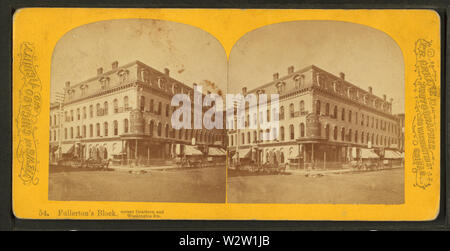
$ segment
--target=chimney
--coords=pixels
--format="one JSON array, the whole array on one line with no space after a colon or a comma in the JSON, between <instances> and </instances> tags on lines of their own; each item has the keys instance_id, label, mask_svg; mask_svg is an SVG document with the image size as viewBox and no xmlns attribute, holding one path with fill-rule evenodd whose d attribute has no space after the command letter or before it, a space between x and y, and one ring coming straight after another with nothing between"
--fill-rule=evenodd
<instances>
[{"instance_id":1,"label":"chimney","mask_svg":"<svg viewBox=\"0 0 450 251\"><path fill-rule=\"evenodd\" d=\"M344 80L345 80L345 73L341 72L339 74L341 79Z\"/></svg>"},{"instance_id":2,"label":"chimney","mask_svg":"<svg viewBox=\"0 0 450 251\"><path fill-rule=\"evenodd\" d=\"M370 85L368 88L369 93L372 94L372 87Z\"/></svg>"},{"instance_id":3,"label":"chimney","mask_svg":"<svg viewBox=\"0 0 450 251\"><path fill-rule=\"evenodd\" d=\"M118 61L114 61L112 64L112 70L116 70L118 67Z\"/></svg>"},{"instance_id":4,"label":"chimney","mask_svg":"<svg viewBox=\"0 0 450 251\"><path fill-rule=\"evenodd\" d=\"M97 75L99 75L103 74L103 68L101 67L97 69Z\"/></svg>"},{"instance_id":5,"label":"chimney","mask_svg":"<svg viewBox=\"0 0 450 251\"><path fill-rule=\"evenodd\" d=\"M273 80L277 80L279 77L279 73L274 73L273 76Z\"/></svg>"},{"instance_id":6,"label":"chimney","mask_svg":"<svg viewBox=\"0 0 450 251\"><path fill-rule=\"evenodd\" d=\"M65 83L65 87L68 88L70 88L70 81L66 81Z\"/></svg>"},{"instance_id":7,"label":"chimney","mask_svg":"<svg viewBox=\"0 0 450 251\"><path fill-rule=\"evenodd\" d=\"M242 89L242 93L245 97L247 94L247 87L243 87Z\"/></svg>"},{"instance_id":8,"label":"chimney","mask_svg":"<svg viewBox=\"0 0 450 251\"><path fill-rule=\"evenodd\" d=\"M166 76L169 76L170 70L168 68L164 68L164 72Z\"/></svg>"},{"instance_id":9,"label":"chimney","mask_svg":"<svg viewBox=\"0 0 450 251\"><path fill-rule=\"evenodd\" d=\"M386 101L387 99L386 94L383 94L383 100Z\"/></svg>"},{"instance_id":10,"label":"chimney","mask_svg":"<svg viewBox=\"0 0 450 251\"><path fill-rule=\"evenodd\" d=\"M294 66L290 66L289 68L288 66L288 74L292 74L294 71Z\"/></svg>"}]
</instances>

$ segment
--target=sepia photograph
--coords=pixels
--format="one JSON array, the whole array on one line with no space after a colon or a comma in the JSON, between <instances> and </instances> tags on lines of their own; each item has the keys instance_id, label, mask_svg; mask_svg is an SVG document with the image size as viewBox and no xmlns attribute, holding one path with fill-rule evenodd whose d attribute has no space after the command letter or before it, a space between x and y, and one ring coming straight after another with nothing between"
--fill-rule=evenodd
<instances>
[{"instance_id":1,"label":"sepia photograph","mask_svg":"<svg viewBox=\"0 0 450 251\"><path fill-rule=\"evenodd\" d=\"M352 23L332 21L295 21L268 25L245 34L234 46L230 54L228 92L241 93L244 97L254 95L258 101L252 103L250 98L236 98L234 107L246 107L241 113L232 107L233 118L227 117L228 129L228 156L227 203L283 203L306 204L404 204L404 169L405 87L403 54L396 42L385 33L367 26ZM266 99L261 103L261 95L267 95ZM244 123L239 127L239 119Z\"/></svg>"},{"instance_id":2,"label":"sepia photograph","mask_svg":"<svg viewBox=\"0 0 450 251\"><path fill-rule=\"evenodd\" d=\"M226 198L226 130L222 127L208 129L190 126L195 122L188 121L183 127L173 125L178 122L172 118L178 107L172 98L181 94L191 99L198 89L200 99L208 95L224 96L226 92L227 66L226 56L221 44L207 32L189 25L150 19L122 19L105 21L83 25L68 32L58 42L53 53L51 68L51 99L49 125L50 134L49 157L49 200L60 201L116 201L207 203L224 203ZM194 117L194 110L182 115L182 119ZM207 111L208 107L204 106L200 112Z\"/></svg>"}]
</instances>

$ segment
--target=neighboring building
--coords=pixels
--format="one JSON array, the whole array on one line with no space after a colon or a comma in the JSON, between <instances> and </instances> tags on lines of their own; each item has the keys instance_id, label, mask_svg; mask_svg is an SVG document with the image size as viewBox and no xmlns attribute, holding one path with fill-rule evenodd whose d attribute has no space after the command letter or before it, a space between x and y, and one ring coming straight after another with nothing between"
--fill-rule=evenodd
<instances>
[{"instance_id":1,"label":"neighboring building","mask_svg":"<svg viewBox=\"0 0 450 251\"><path fill-rule=\"evenodd\" d=\"M225 146L226 130L186 129L175 130L171 125L171 115L176 108L171 106L171 99L173 95L181 93L193 95L193 88L186 85L170 77L169 70L165 69L164 74L141 62L137 61L119 67L118 62L114 61L110 70L97 69L97 75L73 86L70 82L66 82L64 90L65 96L62 106L63 116L61 132L56 136L54 127L50 127L51 137L62 137L62 143L60 148L62 156L68 155L85 159L89 158L112 159L119 160L125 164L131 162L140 164L157 163L169 159L182 152L185 146L191 144L192 138L196 138L196 146L206 148L210 146ZM51 124L57 111L57 106L51 106ZM50 140L51 144L56 145L58 140Z\"/></svg>"},{"instance_id":2,"label":"neighboring building","mask_svg":"<svg viewBox=\"0 0 450 251\"><path fill-rule=\"evenodd\" d=\"M397 115L399 126L399 142L398 147L399 151L404 152L405 150L405 144L404 146L405 138L405 114L397 114L396 117Z\"/></svg>"},{"instance_id":3,"label":"neighboring building","mask_svg":"<svg viewBox=\"0 0 450 251\"><path fill-rule=\"evenodd\" d=\"M318 167L335 166L349 161L359 157L362 148L371 148L378 152L382 153L384 149L394 148L398 149L400 128L397 117L392 114L392 98L389 102L384 94L382 98L373 95L371 88L364 90L346 81L344 72L338 77L313 65L297 71L292 66L288 68L288 75L281 77L275 72L272 81L248 92L245 87L241 90L243 94L279 94L279 128L271 131L264 131L260 129L260 111L252 115L246 109L245 122L248 126L251 118L258 124L258 129L250 129L228 130L229 156L239 156L238 159L260 164L269 163L288 163L292 166L307 167ZM275 140L261 140L262 133L272 133L276 136ZM267 112L272 111L269 100Z\"/></svg>"},{"instance_id":4,"label":"neighboring building","mask_svg":"<svg viewBox=\"0 0 450 251\"><path fill-rule=\"evenodd\" d=\"M59 155L58 150L60 142L61 132L61 127L60 120L61 116L60 112L61 108L61 104L59 102L55 102L50 104L50 110L49 131L49 137L50 145L49 143L50 162L52 163L56 161L57 160Z\"/></svg>"}]
</instances>

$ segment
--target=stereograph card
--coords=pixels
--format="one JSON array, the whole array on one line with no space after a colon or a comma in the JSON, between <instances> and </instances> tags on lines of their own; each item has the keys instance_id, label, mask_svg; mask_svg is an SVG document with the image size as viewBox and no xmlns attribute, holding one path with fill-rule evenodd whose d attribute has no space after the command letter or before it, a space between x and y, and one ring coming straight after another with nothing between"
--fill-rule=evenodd
<instances>
[{"instance_id":1,"label":"stereograph card","mask_svg":"<svg viewBox=\"0 0 450 251\"><path fill-rule=\"evenodd\" d=\"M399 10L203 9L110 9L82 8L24 8L13 15L13 210L16 217L27 219L121 219L294 220L422 221L435 219L439 213L440 197L440 112L441 39L439 14L431 10Z\"/></svg>"}]
</instances>

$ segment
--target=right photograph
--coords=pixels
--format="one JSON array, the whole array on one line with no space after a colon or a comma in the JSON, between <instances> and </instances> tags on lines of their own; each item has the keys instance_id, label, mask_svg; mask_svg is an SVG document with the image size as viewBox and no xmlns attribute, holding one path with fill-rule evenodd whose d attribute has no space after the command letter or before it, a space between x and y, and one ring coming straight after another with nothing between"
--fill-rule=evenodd
<instances>
[{"instance_id":1,"label":"right photograph","mask_svg":"<svg viewBox=\"0 0 450 251\"><path fill-rule=\"evenodd\" d=\"M234 94L233 105L227 104L227 122L228 145L227 150L227 203L330 204L404 204L404 156L405 78L403 54L396 42L387 34L371 27L353 23L330 21L295 21L266 26L247 33L234 45L229 58L228 94Z\"/></svg>"}]
</instances>

